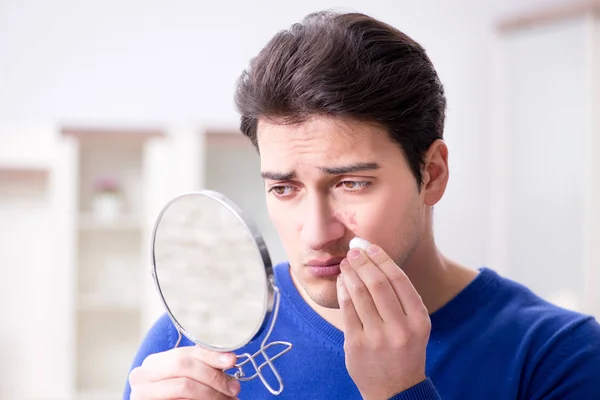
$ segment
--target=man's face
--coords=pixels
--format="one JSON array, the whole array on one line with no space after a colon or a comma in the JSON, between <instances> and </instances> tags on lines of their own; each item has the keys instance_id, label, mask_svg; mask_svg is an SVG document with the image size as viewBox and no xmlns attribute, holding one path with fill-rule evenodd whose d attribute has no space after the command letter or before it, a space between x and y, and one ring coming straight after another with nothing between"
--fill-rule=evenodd
<instances>
[{"instance_id":1,"label":"man's face","mask_svg":"<svg viewBox=\"0 0 600 400\"><path fill-rule=\"evenodd\" d=\"M399 146L391 141L386 131L379 127L360 122L316 117L304 123L293 125L278 124L260 120L258 126L258 143L263 177L265 181L266 201L270 217L282 241L296 279L314 301L322 307L337 308L336 279L340 269L337 265L346 254L351 238L358 236L380 246L402 267L419 242L424 225L424 201L423 196Z\"/></svg>"}]
</instances>

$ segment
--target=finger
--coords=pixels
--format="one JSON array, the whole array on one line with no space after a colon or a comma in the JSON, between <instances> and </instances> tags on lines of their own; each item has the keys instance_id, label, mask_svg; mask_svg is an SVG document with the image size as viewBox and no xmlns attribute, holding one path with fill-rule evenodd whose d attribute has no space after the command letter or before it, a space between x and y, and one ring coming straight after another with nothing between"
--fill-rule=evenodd
<instances>
[{"instance_id":1,"label":"finger","mask_svg":"<svg viewBox=\"0 0 600 400\"><path fill-rule=\"evenodd\" d=\"M142 365L151 369L164 370L163 366L166 364L172 365L182 362L181 360L187 358L192 358L200 361L205 364L217 369L225 370L231 368L235 365L237 358L235 354L230 352L224 353L207 350L199 346L185 346L176 348L163 352L150 354L143 362Z\"/></svg>"},{"instance_id":2,"label":"finger","mask_svg":"<svg viewBox=\"0 0 600 400\"><path fill-rule=\"evenodd\" d=\"M130 375L130 382L131 388L141 386L145 387L151 384L172 380L182 380L191 385L194 382L201 385L209 387L216 391L228 396L235 396L240 390L240 383L221 370L216 369L209 366L196 359L189 358L182 358L180 362L173 365L165 365L159 369L143 368L134 369Z\"/></svg>"},{"instance_id":3,"label":"finger","mask_svg":"<svg viewBox=\"0 0 600 400\"><path fill-rule=\"evenodd\" d=\"M422 299L402 269L377 245L370 245L367 249L367 253L369 257L380 269L387 277L397 295L404 310L405 314L409 315L412 313L420 313L426 311Z\"/></svg>"},{"instance_id":4,"label":"finger","mask_svg":"<svg viewBox=\"0 0 600 400\"><path fill-rule=\"evenodd\" d=\"M343 276L340 274L337 280L337 285L338 301L342 315L344 326L344 331L347 337L349 333L361 331L363 329L361 321L357 313L348 291L345 285Z\"/></svg>"},{"instance_id":5,"label":"finger","mask_svg":"<svg viewBox=\"0 0 600 400\"><path fill-rule=\"evenodd\" d=\"M374 327L383 322L377 310L373 299L367 287L358 275L347 259L343 259L340 265L345 286L346 287L357 314L363 326L364 330Z\"/></svg>"},{"instance_id":6,"label":"finger","mask_svg":"<svg viewBox=\"0 0 600 400\"><path fill-rule=\"evenodd\" d=\"M404 314L401 303L389 279L383 272L367 255L363 250L357 249L352 249L348 254L349 261L353 268L357 274L367 287L376 307L377 311L384 322L399 322L399 318L402 318Z\"/></svg>"},{"instance_id":7,"label":"finger","mask_svg":"<svg viewBox=\"0 0 600 400\"><path fill-rule=\"evenodd\" d=\"M235 399L235 395L224 394L206 385L191 379L181 378L173 378L157 382L153 382L147 385L132 387L130 398L132 400L171 400L188 399L199 400L208 398L218 400L228 400Z\"/></svg>"},{"instance_id":8,"label":"finger","mask_svg":"<svg viewBox=\"0 0 600 400\"><path fill-rule=\"evenodd\" d=\"M156 382L169 379L178 378L187 378L209 386L225 394L229 395L239 390L239 382L229 376L219 367L213 367L206 363L217 360L224 354L225 358L230 357L235 361L235 355L228 353L219 354L219 353L207 351L198 347L185 347L171 350L163 353L157 353L153 356L149 356L142 364L142 368L137 368L132 371L129 378L131 386L134 386L141 382ZM228 366L234 363L224 362L221 364ZM209 359L206 362L201 359Z\"/></svg>"},{"instance_id":9,"label":"finger","mask_svg":"<svg viewBox=\"0 0 600 400\"><path fill-rule=\"evenodd\" d=\"M214 368L221 369L228 369L233 367L237 359L235 353L224 353L207 350L199 346L183 346L163 352L155 353L151 354L143 361L142 366L159 369L166 363L175 362L181 358L190 357L197 359Z\"/></svg>"},{"instance_id":10,"label":"finger","mask_svg":"<svg viewBox=\"0 0 600 400\"><path fill-rule=\"evenodd\" d=\"M195 346L193 351L192 356L198 359L206 364L211 366L215 368L226 369L233 368L237 360L235 353L229 352L218 352L210 350L204 348L199 346Z\"/></svg>"}]
</instances>

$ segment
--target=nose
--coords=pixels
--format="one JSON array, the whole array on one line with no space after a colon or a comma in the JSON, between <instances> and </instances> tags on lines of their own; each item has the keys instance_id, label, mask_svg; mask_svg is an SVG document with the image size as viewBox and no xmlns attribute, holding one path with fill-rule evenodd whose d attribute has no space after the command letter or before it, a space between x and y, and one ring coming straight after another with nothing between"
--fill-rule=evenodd
<instances>
[{"instance_id":1,"label":"nose","mask_svg":"<svg viewBox=\"0 0 600 400\"><path fill-rule=\"evenodd\" d=\"M342 238L345 232L345 226L336 216L327 198L315 195L306 197L303 209L299 216L302 219L299 225L301 233L301 239L306 247L311 250L321 250L331 243Z\"/></svg>"}]
</instances>

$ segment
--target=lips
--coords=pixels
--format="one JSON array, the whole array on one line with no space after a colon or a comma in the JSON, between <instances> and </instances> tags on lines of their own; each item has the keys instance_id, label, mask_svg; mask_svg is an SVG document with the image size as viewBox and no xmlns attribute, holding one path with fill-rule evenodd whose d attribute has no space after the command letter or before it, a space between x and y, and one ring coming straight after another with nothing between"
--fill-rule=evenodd
<instances>
[{"instance_id":1,"label":"lips","mask_svg":"<svg viewBox=\"0 0 600 400\"><path fill-rule=\"evenodd\" d=\"M339 263L345 258L343 257L332 257L328 258L314 259L307 261L306 265L310 267L325 267L339 265Z\"/></svg>"},{"instance_id":2,"label":"lips","mask_svg":"<svg viewBox=\"0 0 600 400\"><path fill-rule=\"evenodd\" d=\"M321 278L326 278L331 279L336 277L341 273L339 264L345 257L330 257L328 258L314 259L309 261L305 264L310 272L314 277Z\"/></svg>"}]
</instances>

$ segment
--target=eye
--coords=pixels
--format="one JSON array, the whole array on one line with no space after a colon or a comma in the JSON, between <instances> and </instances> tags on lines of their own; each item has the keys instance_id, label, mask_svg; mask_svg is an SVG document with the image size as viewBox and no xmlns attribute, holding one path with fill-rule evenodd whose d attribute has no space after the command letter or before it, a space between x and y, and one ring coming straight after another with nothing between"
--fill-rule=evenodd
<instances>
[{"instance_id":1,"label":"eye","mask_svg":"<svg viewBox=\"0 0 600 400\"><path fill-rule=\"evenodd\" d=\"M359 191L369 186L370 186L371 182L365 181L353 181L347 180L339 183L338 182L338 186L340 186L349 191Z\"/></svg>"},{"instance_id":2,"label":"eye","mask_svg":"<svg viewBox=\"0 0 600 400\"><path fill-rule=\"evenodd\" d=\"M292 193L294 189L292 186L278 185L277 186L273 186L269 189L268 193L272 193L277 197L286 197L292 194Z\"/></svg>"}]
</instances>

